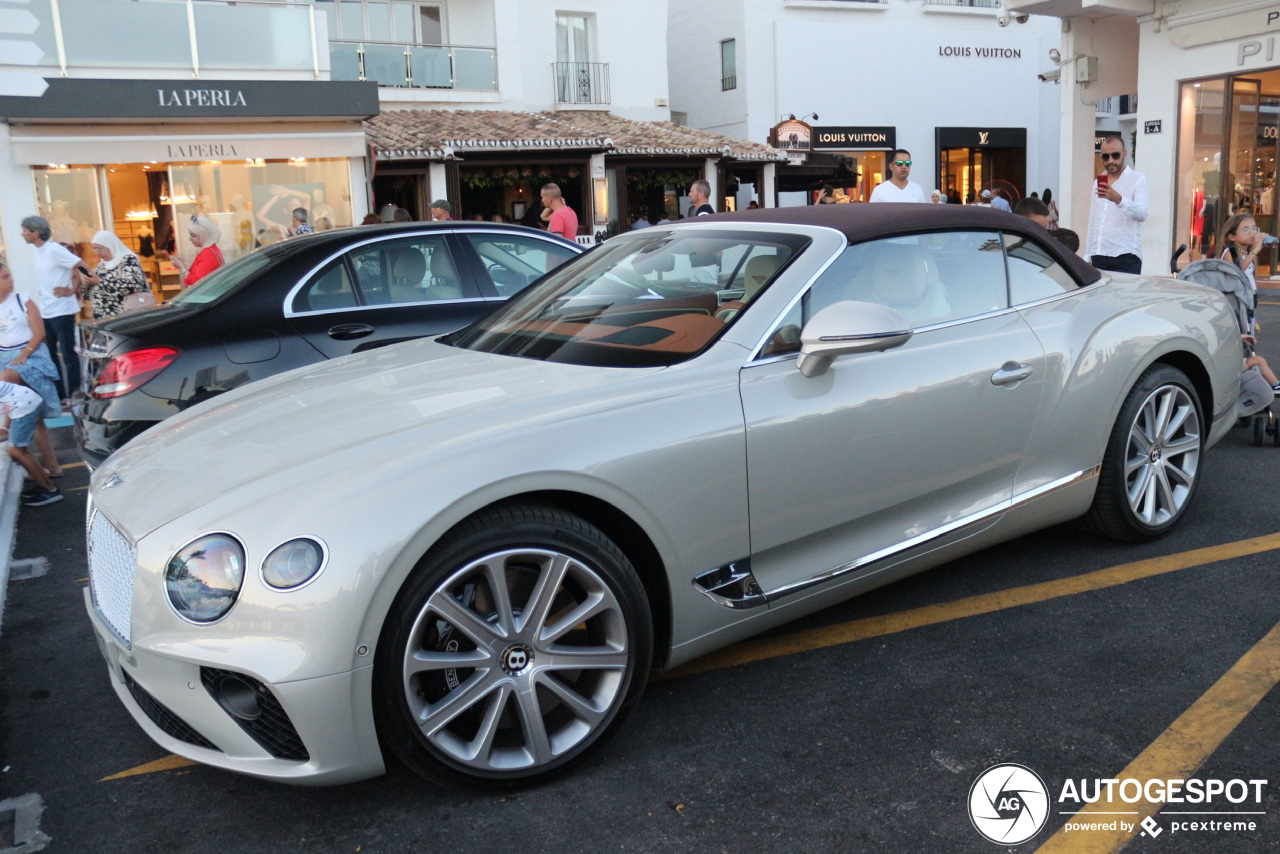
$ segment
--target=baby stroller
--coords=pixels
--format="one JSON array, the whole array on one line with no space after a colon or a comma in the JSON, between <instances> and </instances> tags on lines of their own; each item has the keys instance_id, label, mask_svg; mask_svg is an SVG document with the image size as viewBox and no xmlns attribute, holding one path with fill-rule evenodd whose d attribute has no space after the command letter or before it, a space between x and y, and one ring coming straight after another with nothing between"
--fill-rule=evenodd
<instances>
[{"instance_id":1,"label":"baby stroller","mask_svg":"<svg viewBox=\"0 0 1280 854\"><path fill-rule=\"evenodd\" d=\"M1224 294L1232 306L1241 335L1255 335L1254 310L1257 292L1248 278L1235 264L1219 259L1203 259L1191 263L1177 274L1177 278L1213 288ZM1240 425L1252 426L1254 444L1261 447L1269 436L1275 445L1280 447L1280 421L1270 407L1276 393L1262 376L1259 368L1255 366L1242 371L1240 395L1237 400L1236 411ZM1244 344L1244 357L1253 356L1253 347Z\"/></svg>"}]
</instances>

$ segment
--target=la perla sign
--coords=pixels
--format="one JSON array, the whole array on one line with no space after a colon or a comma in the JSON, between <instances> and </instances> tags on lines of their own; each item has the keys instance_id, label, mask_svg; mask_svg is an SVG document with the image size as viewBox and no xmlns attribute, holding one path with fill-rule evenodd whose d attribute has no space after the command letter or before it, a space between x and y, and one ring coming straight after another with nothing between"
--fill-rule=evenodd
<instances>
[{"instance_id":1,"label":"la perla sign","mask_svg":"<svg viewBox=\"0 0 1280 854\"><path fill-rule=\"evenodd\" d=\"M158 89L159 106L164 107L211 107L216 106L225 107L248 106L242 90L229 89Z\"/></svg>"}]
</instances>

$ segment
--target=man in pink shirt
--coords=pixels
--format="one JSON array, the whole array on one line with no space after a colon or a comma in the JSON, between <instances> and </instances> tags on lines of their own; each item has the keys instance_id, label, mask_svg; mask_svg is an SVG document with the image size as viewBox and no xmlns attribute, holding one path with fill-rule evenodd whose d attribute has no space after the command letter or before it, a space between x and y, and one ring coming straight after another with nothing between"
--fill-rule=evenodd
<instances>
[{"instance_id":1,"label":"man in pink shirt","mask_svg":"<svg viewBox=\"0 0 1280 854\"><path fill-rule=\"evenodd\" d=\"M546 209L543 215L548 221L548 231L575 242L578 230L578 218L576 214L566 203L557 184L550 183L541 187L541 200Z\"/></svg>"}]
</instances>

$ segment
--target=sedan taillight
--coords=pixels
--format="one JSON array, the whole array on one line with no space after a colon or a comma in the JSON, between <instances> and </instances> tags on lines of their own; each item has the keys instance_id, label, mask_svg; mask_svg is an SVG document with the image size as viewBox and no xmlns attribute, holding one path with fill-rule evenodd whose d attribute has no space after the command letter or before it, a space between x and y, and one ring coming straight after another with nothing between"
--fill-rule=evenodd
<instances>
[{"instance_id":1,"label":"sedan taillight","mask_svg":"<svg viewBox=\"0 0 1280 854\"><path fill-rule=\"evenodd\" d=\"M140 387L154 377L177 358L180 351L166 347L155 347L130 352L111 358L104 367L92 391L93 398L104 399L116 397Z\"/></svg>"}]
</instances>

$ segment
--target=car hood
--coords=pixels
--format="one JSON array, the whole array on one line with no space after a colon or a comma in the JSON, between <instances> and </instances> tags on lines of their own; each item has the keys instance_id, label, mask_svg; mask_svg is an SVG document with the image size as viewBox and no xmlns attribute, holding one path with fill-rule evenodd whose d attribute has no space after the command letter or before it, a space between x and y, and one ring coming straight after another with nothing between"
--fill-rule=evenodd
<instances>
[{"instance_id":1,"label":"car hood","mask_svg":"<svg viewBox=\"0 0 1280 854\"><path fill-rule=\"evenodd\" d=\"M585 409L608 408L616 398L600 388L659 372L662 368L605 368L551 363L463 350L430 341L417 341L339 359L285 373L220 396L162 422L111 456L93 478L94 501L113 516L124 514L135 538L195 508L280 472L294 469L298 481L331 476L337 452L359 457L372 466L401 464L426 454L452 453L464 443L580 415Z\"/></svg>"}]
</instances>

